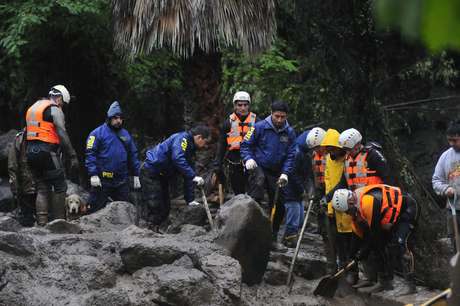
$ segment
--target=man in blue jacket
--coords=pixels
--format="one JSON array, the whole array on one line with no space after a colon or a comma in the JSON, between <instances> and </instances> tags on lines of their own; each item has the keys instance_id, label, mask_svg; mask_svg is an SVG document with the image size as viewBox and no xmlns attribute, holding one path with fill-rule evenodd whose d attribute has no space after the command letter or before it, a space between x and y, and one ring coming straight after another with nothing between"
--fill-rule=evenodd
<instances>
[{"instance_id":1,"label":"man in blue jacket","mask_svg":"<svg viewBox=\"0 0 460 306\"><path fill-rule=\"evenodd\" d=\"M312 186L311 179L313 175L312 170L311 153L306 141L309 130L307 130L297 137L294 164L294 169L289 178L289 181L286 187L282 189L285 202L284 204L286 213L285 221L286 225L283 242L285 246L292 248L296 246L298 235L304 220L304 213L303 198L304 192L309 192L308 188Z\"/></svg>"},{"instance_id":2,"label":"man in blue jacket","mask_svg":"<svg viewBox=\"0 0 460 306\"><path fill-rule=\"evenodd\" d=\"M203 177L197 176L193 166L192 159L197 149L205 149L210 139L210 130L207 126L201 125L197 125L190 130L181 132L174 134L164 141L153 148L147 151L145 161L141 169L141 179L143 187L143 199L147 206L149 226L154 231L159 231L159 226L168 218L170 210L169 185L172 178L179 173L184 177L184 197L188 205L199 205L194 199L194 183L198 186L204 185Z\"/></svg>"},{"instance_id":3,"label":"man in blue jacket","mask_svg":"<svg viewBox=\"0 0 460 306\"><path fill-rule=\"evenodd\" d=\"M134 189L138 189L141 187L139 178L140 166L137 148L129 132L122 127L123 123L122 112L119 102L115 101L111 105L107 113L107 121L89 134L86 144L86 157L85 164L89 175L92 188L89 201L90 207L90 212L94 212L104 207L109 197L115 201L128 201L129 191L129 175L134 176Z\"/></svg>"},{"instance_id":4,"label":"man in blue jacket","mask_svg":"<svg viewBox=\"0 0 460 306\"><path fill-rule=\"evenodd\" d=\"M256 123L254 127L249 130L242 142L240 152L246 168L250 172L248 194L260 203L264 196L264 190L267 191L269 198L269 214L271 212L276 191L277 185L281 188L285 187L288 182L288 176L293 173L295 154L295 141L296 137L294 131L287 122L288 107L286 103L281 101L274 101L271 106L271 115L263 120ZM272 225L273 235L273 247L276 251L284 249L277 241L278 232L284 215L284 201L282 192L279 192L279 198L276 203L275 212Z\"/></svg>"}]
</instances>

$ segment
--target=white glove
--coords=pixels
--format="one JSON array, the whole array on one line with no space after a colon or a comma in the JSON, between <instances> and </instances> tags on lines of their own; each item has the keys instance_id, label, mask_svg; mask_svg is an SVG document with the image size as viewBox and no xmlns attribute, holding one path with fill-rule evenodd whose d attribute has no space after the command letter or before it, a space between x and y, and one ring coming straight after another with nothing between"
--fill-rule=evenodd
<instances>
[{"instance_id":1,"label":"white glove","mask_svg":"<svg viewBox=\"0 0 460 306\"><path fill-rule=\"evenodd\" d=\"M134 176L133 179L133 185L134 189L140 189L141 187L141 185L140 180L138 176Z\"/></svg>"},{"instance_id":2,"label":"white glove","mask_svg":"<svg viewBox=\"0 0 460 306\"><path fill-rule=\"evenodd\" d=\"M278 180L278 185L281 187L285 187L287 185L288 181L288 176L285 174L281 174Z\"/></svg>"},{"instance_id":3,"label":"white glove","mask_svg":"<svg viewBox=\"0 0 460 306\"><path fill-rule=\"evenodd\" d=\"M250 159L245 162L245 166L247 170L252 170L256 168L257 168L258 165L257 164L255 160L254 159Z\"/></svg>"},{"instance_id":4,"label":"white glove","mask_svg":"<svg viewBox=\"0 0 460 306\"><path fill-rule=\"evenodd\" d=\"M96 174L95 176L91 176L90 181L91 186L94 187L102 187L100 179Z\"/></svg>"},{"instance_id":5,"label":"white glove","mask_svg":"<svg viewBox=\"0 0 460 306\"><path fill-rule=\"evenodd\" d=\"M187 204L190 206L196 206L200 205L200 203L196 201L193 201Z\"/></svg>"},{"instance_id":6,"label":"white glove","mask_svg":"<svg viewBox=\"0 0 460 306\"><path fill-rule=\"evenodd\" d=\"M193 179L193 183L194 181L198 187L203 186L204 184L204 180L203 178L199 176L195 176Z\"/></svg>"}]
</instances>

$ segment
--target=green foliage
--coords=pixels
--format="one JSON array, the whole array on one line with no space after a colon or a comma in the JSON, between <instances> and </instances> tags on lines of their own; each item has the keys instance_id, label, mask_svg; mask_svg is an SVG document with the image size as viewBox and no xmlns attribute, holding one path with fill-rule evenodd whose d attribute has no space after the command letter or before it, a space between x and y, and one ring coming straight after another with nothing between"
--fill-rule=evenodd
<instances>
[{"instance_id":1,"label":"green foliage","mask_svg":"<svg viewBox=\"0 0 460 306\"><path fill-rule=\"evenodd\" d=\"M52 22L49 18L54 14L64 16L69 15L96 14L101 13L102 10L107 8L108 0L61 0L57 1L49 0L29 0L27 1L11 1L0 5L0 17L3 21L0 24L0 47L6 49L6 54L19 60L21 56L21 48L29 42L31 30L47 22Z\"/></svg>"},{"instance_id":2,"label":"green foliage","mask_svg":"<svg viewBox=\"0 0 460 306\"><path fill-rule=\"evenodd\" d=\"M377 0L375 13L378 21L383 27L388 26L396 28L400 30L404 36L410 39L419 39L433 51L440 51L447 48L460 49L460 38L458 34L460 27L460 1L456 0Z\"/></svg>"},{"instance_id":3,"label":"green foliage","mask_svg":"<svg viewBox=\"0 0 460 306\"><path fill-rule=\"evenodd\" d=\"M248 91L251 95L252 99L252 108L255 112L262 113L268 113L270 108L270 104L273 100L280 99L289 103L291 107L296 108L300 100L300 94L298 81L299 65L298 61L289 57L286 52L287 47L284 41L279 40L267 51L255 57L250 57L241 53L239 50L230 50L223 52L222 61L222 87L225 98L224 99L228 106L231 106L233 94L237 91L242 90Z\"/></svg>"}]
</instances>

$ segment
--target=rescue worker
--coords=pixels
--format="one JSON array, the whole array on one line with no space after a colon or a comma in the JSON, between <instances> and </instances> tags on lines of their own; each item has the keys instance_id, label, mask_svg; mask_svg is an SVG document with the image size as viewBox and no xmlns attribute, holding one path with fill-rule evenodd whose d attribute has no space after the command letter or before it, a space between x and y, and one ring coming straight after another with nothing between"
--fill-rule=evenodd
<instances>
[{"instance_id":1,"label":"rescue worker","mask_svg":"<svg viewBox=\"0 0 460 306\"><path fill-rule=\"evenodd\" d=\"M89 212L92 213L105 207L109 197L114 201L129 201L129 175L133 176L133 186L135 190L141 188L139 176L140 174L140 163L138 159L138 151L133 139L128 131L123 128L123 113L118 101L114 101L110 106L107 112L106 122L101 125L92 131L87 138L86 145L86 154L85 165L87 169L90 180L91 189L89 203L90 207Z\"/></svg>"},{"instance_id":2,"label":"rescue worker","mask_svg":"<svg viewBox=\"0 0 460 306\"><path fill-rule=\"evenodd\" d=\"M450 148L444 151L437 162L432 178L432 185L434 190L437 194L446 198L454 205L456 212L456 220L460 227L460 155L460 120L450 123L446 132L447 140L449 144ZM448 233L451 239L454 252L456 252L454 233L452 229L453 219L452 214L449 206L446 202L446 206Z\"/></svg>"},{"instance_id":3,"label":"rescue worker","mask_svg":"<svg viewBox=\"0 0 460 306\"><path fill-rule=\"evenodd\" d=\"M194 183L199 187L205 185L202 177L196 175L192 161L196 150L205 149L210 140L211 135L210 130L207 126L201 125L197 125L190 130L176 133L161 143L150 149L146 153L146 158L141 170L141 180L143 187L142 193L144 201L147 205L149 222L149 227L153 230L158 232L161 224L168 218L170 210L169 185L173 177L179 173L184 177L184 197L187 204L192 206L200 204L194 200Z\"/></svg>"},{"instance_id":4,"label":"rescue worker","mask_svg":"<svg viewBox=\"0 0 460 306\"><path fill-rule=\"evenodd\" d=\"M284 204L286 214L285 221L285 231L283 240L283 244L288 248L292 248L296 247L298 236L304 221L304 212L303 197L304 193L308 191L308 186L311 185L310 178L311 180L312 174L311 153L306 140L310 130L307 130L297 137L296 142L296 146L294 168L287 185L282 191L285 203Z\"/></svg>"},{"instance_id":5,"label":"rescue worker","mask_svg":"<svg viewBox=\"0 0 460 306\"><path fill-rule=\"evenodd\" d=\"M311 156L313 179L312 189L310 193L313 199L314 203L316 203L318 231L321 235L325 243L327 243L327 233L325 228L326 226L327 219L324 208L321 208L320 201L325 196L324 175L326 160L326 153L324 147L320 146L327 131L319 127L315 127L308 132L306 139L306 145L312 152Z\"/></svg>"},{"instance_id":6,"label":"rescue worker","mask_svg":"<svg viewBox=\"0 0 460 306\"><path fill-rule=\"evenodd\" d=\"M335 191L332 202L335 209L349 214L353 220L353 238L352 257L359 261L365 259L372 248L378 255L378 281L374 286L358 289L364 293L373 293L393 289L392 281L395 268L399 268L404 272L408 286L407 290L399 295L415 293L416 289L414 275L414 259L410 247L410 239L415 228L419 214L417 202L409 194L401 192L400 188L382 184L376 184L359 188L354 191L343 189ZM407 260L409 264L402 264ZM402 268L409 267L406 271Z\"/></svg>"},{"instance_id":7,"label":"rescue worker","mask_svg":"<svg viewBox=\"0 0 460 306\"><path fill-rule=\"evenodd\" d=\"M249 93L242 91L237 91L233 97L234 112L224 122L221 129L218 143L215 163L215 170L221 183L225 182L223 167L224 159L228 164L230 181L232 189L235 195L246 193L247 179L248 175L243 164L240 153L240 145L250 128L253 127L258 119L255 113L249 112L251 100Z\"/></svg>"},{"instance_id":8,"label":"rescue worker","mask_svg":"<svg viewBox=\"0 0 460 306\"><path fill-rule=\"evenodd\" d=\"M374 184L382 184L380 183L390 184L388 163L380 151L382 148L377 143L369 143L364 146L362 143L362 136L358 130L351 128L342 132L339 138L339 143L347 152L344 175L342 183L337 186L337 188L346 188L347 185L350 190ZM372 285L376 281L377 275L376 270L375 255L371 254L363 264L363 272L366 277L356 284L354 281L358 279L356 274L354 280L351 276L347 279L354 288L360 288ZM332 197L333 193L328 195L328 198Z\"/></svg>"},{"instance_id":9,"label":"rescue worker","mask_svg":"<svg viewBox=\"0 0 460 306\"><path fill-rule=\"evenodd\" d=\"M8 151L8 170L10 187L17 204L19 212L18 217L18 221L22 226L29 227L33 226L35 222L35 209L36 193L35 182L34 182L27 162L26 153L26 144L25 129L17 134L16 134L15 138Z\"/></svg>"},{"instance_id":10,"label":"rescue worker","mask_svg":"<svg viewBox=\"0 0 460 306\"><path fill-rule=\"evenodd\" d=\"M26 117L26 128L27 132L26 136L27 146L26 151L27 161L31 170L37 189L36 206L36 218L39 226L43 226L49 221L48 214L48 209L50 208L52 219L65 219L65 201L67 186L65 174L60 156L61 148L69 159L70 158L71 170L77 170L79 165L76 153L71 143L65 127L65 118L62 108L64 104L70 103L70 95L68 90L62 85L56 85L51 88L48 98L44 98L37 101L27 110Z\"/></svg>"},{"instance_id":11,"label":"rescue worker","mask_svg":"<svg viewBox=\"0 0 460 306\"><path fill-rule=\"evenodd\" d=\"M282 101L274 101L271 106L271 115L258 122L249 130L241 144L241 155L245 164L245 168L249 171L249 181L248 194L260 204L264 197L264 190L267 191L269 199L268 215L272 215L273 202L276 201L272 223L272 230L273 240L272 249L281 251L287 249L278 242L278 234L280 226L284 216L284 205L283 192L275 192L288 184L288 176L294 171L295 149L295 141L296 137L294 131L287 122L288 108L287 104ZM277 193L279 194L278 199L274 199Z\"/></svg>"},{"instance_id":12,"label":"rescue worker","mask_svg":"<svg viewBox=\"0 0 460 306\"><path fill-rule=\"evenodd\" d=\"M384 156L372 145L368 145L364 146L362 143L362 137L359 131L353 128L344 131L340 134L339 143L347 153L345 164L344 176L349 189L354 190L358 188L373 184L389 183L389 170L387 162Z\"/></svg>"},{"instance_id":13,"label":"rescue worker","mask_svg":"<svg viewBox=\"0 0 460 306\"><path fill-rule=\"evenodd\" d=\"M340 211L334 211L331 201L327 200L322 202L327 202L327 213L329 220L329 226L328 239L329 243L328 270L331 272L337 270L337 259L340 268L349 260L350 252L350 245L352 228L351 227L351 217ZM327 152L324 178L326 194L334 190L341 180L344 169L344 164L346 153L339 143L339 132L334 129L328 129L321 144Z\"/></svg>"}]
</instances>

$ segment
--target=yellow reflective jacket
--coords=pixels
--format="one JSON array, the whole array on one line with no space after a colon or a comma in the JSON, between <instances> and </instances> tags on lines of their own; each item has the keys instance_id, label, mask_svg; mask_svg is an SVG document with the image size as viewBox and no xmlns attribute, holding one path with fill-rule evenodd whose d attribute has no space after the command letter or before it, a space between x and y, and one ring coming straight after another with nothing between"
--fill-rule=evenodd
<instances>
[{"instance_id":1,"label":"yellow reflective jacket","mask_svg":"<svg viewBox=\"0 0 460 306\"><path fill-rule=\"evenodd\" d=\"M340 181L343 174L345 158L343 157L337 160L331 160L329 153L326 158L326 164L324 177L325 187L325 192L326 194L333 189ZM328 216L333 216L335 212L337 230L340 233L352 233L352 221L351 216L345 213L340 212L336 211L332 208L332 204L330 201L328 204ZM329 129L327 132L321 145L324 146L330 146L341 147L338 143L339 134L337 130Z\"/></svg>"}]
</instances>

